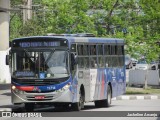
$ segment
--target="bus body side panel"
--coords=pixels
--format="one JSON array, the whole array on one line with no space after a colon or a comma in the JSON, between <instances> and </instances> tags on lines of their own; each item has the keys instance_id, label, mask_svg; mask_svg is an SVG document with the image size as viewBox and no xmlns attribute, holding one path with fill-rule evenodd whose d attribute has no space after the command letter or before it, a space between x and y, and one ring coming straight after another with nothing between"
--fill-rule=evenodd
<instances>
[{"instance_id":1,"label":"bus body side panel","mask_svg":"<svg viewBox=\"0 0 160 120\"><path fill-rule=\"evenodd\" d=\"M117 96L116 92L117 94L117 85L118 87L116 80L116 69L112 68L106 68L106 70L107 76L106 74L108 83L111 83L112 91L112 97L113 97Z\"/></svg>"},{"instance_id":2,"label":"bus body side panel","mask_svg":"<svg viewBox=\"0 0 160 120\"><path fill-rule=\"evenodd\" d=\"M97 84L97 69L90 69L90 83L89 87L90 91L89 90L90 95L90 99L89 97L90 101L92 101L96 99L97 92L96 94L97 90L96 92Z\"/></svg>"},{"instance_id":3,"label":"bus body side panel","mask_svg":"<svg viewBox=\"0 0 160 120\"><path fill-rule=\"evenodd\" d=\"M72 95L72 101L73 103L78 102L78 99L77 99L79 96L78 92L79 93L78 79L77 75L75 75L72 81L70 91L71 89L71 95L72 93L71 97Z\"/></svg>"},{"instance_id":4,"label":"bus body side panel","mask_svg":"<svg viewBox=\"0 0 160 120\"><path fill-rule=\"evenodd\" d=\"M122 95L125 91L125 78L124 74L125 76L124 69L122 68L108 68L104 69L102 68L100 69L91 69L90 72L90 101L98 100L102 100L107 98L107 87L109 83L111 83L112 91L112 97L117 97L115 96Z\"/></svg>"},{"instance_id":5,"label":"bus body side panel","mask_svg":"<svg viewBox=\"0 0 160 120\"><path fill-rule=\"evenodd\" d=\"M83 80L84 78L83 83L80 83L84 85L85 95L85 102L89 102L90 100L90 89L91 91L90 86L90 81L91 83L90 78L90 69L84 69L83 72Z\"/></svg>"},{"instance_id":6,"label":"bus body side panel","mask_svg":"<svg viewBox=\"0 0 160 120\"><path fill-rule=\"evenodd\" d=\"M94 100L99 100L106 99L106 95L107 91L106 93L107 88L107 84L106 73L105 69L101 68L102 69L96 69L97 71L96 80L95 89L94 96ZM93 85L92 87L94 87Z\"/></svg>"},{"instance_id":7,"label":"bus body side panel","mask_svg":"<svg viewBox=\"0 0 160 120\"><path fill-rule=\"evenodd\" d=\"M115 97L116 97L123 94L124 92L125 94L125 84L126 86L125 77L125 73L124 68L110 68L109 67L107 76L110 82L111 82L112 88L112 98Z\"/></svg>"},{"instance_id":8,"label":"bus body side panel","mask_svg":"<svg viewBox=\"0 0 160 120\"><path fill-rule=\"evenodd\" d=\"M90 82L90 71L88 68L87 70L79 68L78 71L77 77L78 79L78 83L77 94L77 98L79 98L79 92L81 85L83 85L85 93L85 101L88 102L90 101L90 91L91 91L90 87L91 83ZM78 103L78 100L77 101Z\"/></svg>"},{"instance_id":9,"label":"bus body side panel","mask_svg":"<svg viewBox=\"0 0 160 120\"><path fill-rule=\"evenodd\" d=\"M121 95L125 93L126 84L125 77L125 68L117 68L116 73L117 73L116 77L117 75L116 80L118 84L117 89L117 96Z\"/></svg>"}]
</instances>

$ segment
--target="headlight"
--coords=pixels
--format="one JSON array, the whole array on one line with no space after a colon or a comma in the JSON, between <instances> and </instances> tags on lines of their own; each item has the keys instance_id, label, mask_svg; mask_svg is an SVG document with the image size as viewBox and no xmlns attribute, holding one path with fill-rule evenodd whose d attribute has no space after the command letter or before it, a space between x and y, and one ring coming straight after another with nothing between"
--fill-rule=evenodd
<instances>
[{"instance_id":1,"label":"headlight","mask_svg":"<svg viewBox=\"0 0 160 120\"><path fill-rule=\"evenodd\" d=\"M70 85L71 84L68 84L66 85L62 88L56 91L59 92L64 92L64 91L69 89Z\"/></svg>"},{"instance_id":2,"label":"headlight","mask_svg":"<svg viewBox=\"0 0 160 120\"><path fill-rule=\"evenodd\" d=\"M69 90L70 85L68 84L64 86L63 89L67 90L68 88Z\"/></svg>"},{"instance_id":3,"label":"headlight","mask_svg":"<svg viewBox=\"0 0 160 120\"><path fill-rule=\"evenodd\" d=\"M12 88L12 90L15 90L16 88L17 87L13 85Z\"/></svg>"},{"instance_id":4,"label":"headlight","mask_svg":"<svg viewBox=\"0 0 160 120\"><path fill-rule=\"evenodd\" d=\"M17 87L13 85L12 88L13 91L18 94L24 94L24 91L22 91L16 88Z\"/></svg>"}]
</instances>

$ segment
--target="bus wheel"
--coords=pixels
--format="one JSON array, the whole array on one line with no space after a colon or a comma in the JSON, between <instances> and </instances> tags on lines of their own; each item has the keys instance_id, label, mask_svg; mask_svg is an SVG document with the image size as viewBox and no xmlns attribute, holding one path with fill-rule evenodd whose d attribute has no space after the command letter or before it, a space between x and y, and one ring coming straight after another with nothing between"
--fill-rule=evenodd
<instances>
[{"instance_id":1,"label":"bus wheel","mask_svg":"<svg viewBox=\"0 0 160 120\"><path fill-rule=\"evenodd\" d=\"M107 99L103 100L100 100L94 101L95 105L95 107L99 108L102 107L109 107L111 104L111 99L112 95L111 88L108 84L107 89Z\"/></svg>"},{"instance_id":2,"label":"bus wheel","mask_svg":"<svg viewBox=\"0 0 160 120\"><path fill-rule=\"evenodd\" d=\"M80 90L79 97L79 102L75 103L72 103L72 107L74 111L80 111L83 107L84 109L84 98L82 94L81 95L81 91Z\"/></svg>"},{"instance_id":3,"label":"bus wheel","mask_svg":"<svg viewBox=\"0 0 160 120\"><path fill-rule=\"evenodd\" d=\"M25 103L25 111L28 112L32 112L34 109L34 105L36 104L32 103Z\"/></svg>"},{"instance_id":4,"label":"bus wheel","mask_svg":"<svg viewBox=\"0 0 160 120\"><path fill-rule=\"evenodd\" d=\"M111 88L108 84L107 89L107 99L105 101L105 107L109 107L111 105L111 101L112 95Z\"/></svg>"}]
</instances>

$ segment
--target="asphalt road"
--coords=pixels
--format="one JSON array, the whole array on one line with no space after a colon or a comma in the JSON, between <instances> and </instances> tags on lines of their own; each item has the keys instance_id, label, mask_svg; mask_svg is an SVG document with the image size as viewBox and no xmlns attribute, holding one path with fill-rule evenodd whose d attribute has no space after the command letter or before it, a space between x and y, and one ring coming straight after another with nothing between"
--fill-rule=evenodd
<instances>
[{"instance_id":1,"label":"asphalt road","mask_svg":"<svg viewBox=\"0 0 160 120\"><path fill-rule=\"evenodd\" d=\"M48 117L52 118L59 117L72 117L70 116L78 117L82 117L80 116L87 117L110 117L113 119L113 117L117 117L114 119L116 119L122 116L123 117L126 119L128 114L133 114L131 113L140 114L140 115L146 113L144 112L149 112L149 114L153 114L158 111L158 116L160 113L160 99L156 99L158 100L113 100L112 103L111 107L105 108L95 108L94 104L93 102L87 103L85 103L85 108L80 112L76 112L71 110L73 109L64 109L63 107L58 109L55 109L54 106L37 106L34 110L33 112L36 113L42 114L43 117ZM13 109L15 113L31 114L24 111L23 105L19 106L14 106L11 104L10 95L9 91L7 92L5 92L0 95L0 111L10 111ZM155 117L151 117L151 118L156 120L159 118ZM136 118L132 116L128 119ZM6 118L4 119L10 120L10 118ZM149 117L145 118L148 119L148 118ZM14 118L11 119L14 120Z\"/></svg>"},{"instance_id":2,"label":"asphalt road","mask_svg":"<svg viewBox=\"0 0 160 120\"><path fill-rule=\"evenodd\" d=\"M63 107L58 109L55 109L54 106L38 106L34 109L33 113L37 113L42 115L44 117L39 119L42 120L46 120L50 119L55 120L64 120L64 116L65 118L65 120L70 120L75 119L82 120L81 116L82 117L86 117L87 115L87 118L82 118L85 120L85 119L88 120L88 117L91 117L92 120L98 120L96 119L106 120L105 116L106 117L107 115L107 119L111 119L118 120L122 119L125 120L144 120L142 119L149 120L160 120L160 118L156 117L134 117L136 116L127 117L128 114L134 114L132 113L139 114L144 114L145 112L149 112L149 114L153 114L157 112L157 110L159 115L160 111L160 99L154 100L155 99L151 100L113 100L112 103L111 107L107 108L95 108L95 107L93 102L87 103L85 104L85 108L80 112L75 112L71 110L73 109L64 109ZM10 100L11 95L9 91L10 90L5 90L6 87L4 87L4 91L0 91L0 111L11 111L13 109L17 114L19 113L23 114L24 112L26 115L26 112L24 110L23 105L19 106L15 106L11 104L11 98ZM6 117L8 118L3 118L1 119L8 120L17 120L22 118L20 118L14 117L16 118L10 118ZM128 77L128 74L129 70L127 70L126 73L126 77ZM28 118L23 118L23 120L27 119L28 120ZM36 118L29 118L34 120ZM119 118L122 116L124 118ZM45 118L45 117L49 117L50 118ZM27 113L27 114L31 114L29 113Z\"/></svg>"}]
</instances>

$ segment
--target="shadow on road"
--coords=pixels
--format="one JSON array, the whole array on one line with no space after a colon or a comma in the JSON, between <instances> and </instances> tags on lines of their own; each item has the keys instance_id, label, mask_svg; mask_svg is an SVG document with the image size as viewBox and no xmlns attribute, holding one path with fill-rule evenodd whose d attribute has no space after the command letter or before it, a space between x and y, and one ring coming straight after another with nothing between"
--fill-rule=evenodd
<instances>
[{"instance_id":1,"label":"shadow on road","mask_svg":"<svg viewBox=\"0 0 160 120\"><path fill-rule=\"evenodd\" d=\"M67 108L63 106L61 107L56 107L56 108L53 106L42 105L39 105L35 106L35 107L34 111L29 111L32 112L56 112L54 113L59 112L67 112L65 113L70 112L77 112L73 110L72 107L67 107ZM80 111L91 111L96 109L100 109L102 108L97 108L93 105L87 105ZM25 112L24 107L25 106L20 106L22 107L14 107L16 108L12 107L12 111L15 112ZM113 107L114 107L114 105L110 106ZM8 107L10 106L5 106ZM104 108L106 107L101 107ZM3 107L4 109L4 106Z\"/></svg>"},{"instance_id":2,"label":"shadow on road","mask_svg":"<svg viewBox=\"0 0 160 120\"><path fill-rule=\"evenodd\" d=\"M1 106L0 107L1 108L14 108L14 105L3 105Z\"/></svg>"},{"instance_id":3,"label":"shadow on road","mask_svg":"<svg viewBox=\"0 0 160 120\"><path fill-rule=\"evenodd\" d=\"M2 95L11 96L11 94L12 93L9 92L1 94Z\"/></svg>"}]
</instances>

